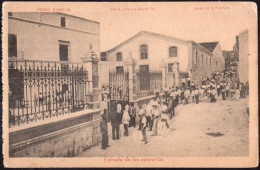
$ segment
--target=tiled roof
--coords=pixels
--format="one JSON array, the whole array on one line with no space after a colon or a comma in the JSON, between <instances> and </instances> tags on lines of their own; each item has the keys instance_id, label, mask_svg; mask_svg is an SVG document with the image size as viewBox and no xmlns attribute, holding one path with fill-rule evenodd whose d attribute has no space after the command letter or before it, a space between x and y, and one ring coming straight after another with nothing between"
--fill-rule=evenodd
<instances>
[{"instance_id":1,"label":"tiled roof","mask_svg":"<svg viewBox=\"0 0 260 170\"><path fill-rule=\"evenodd\" d=\"M204 43L199 43L199 44L211 52L213 52L218 43L219 42L202 42Z\"/></svg>"}]
</instances>

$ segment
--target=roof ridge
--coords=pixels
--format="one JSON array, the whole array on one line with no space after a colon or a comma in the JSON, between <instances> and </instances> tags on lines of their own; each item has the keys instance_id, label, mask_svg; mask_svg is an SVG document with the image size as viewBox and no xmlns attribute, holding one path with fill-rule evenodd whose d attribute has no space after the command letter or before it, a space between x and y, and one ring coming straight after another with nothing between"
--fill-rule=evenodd
<instances>
[{"instance_id":1,"label":"roof ridge","mask_svg":"<svg viewBox=\"0 0 260 170\"><path fill-rule=\"evenodd\" d=\"M120 43L112 48L108 50L102 52L109 52L113 51L117 48L121 46L134 38L142 34L147 34L159 36L168 38L177 40L182 41L187 43L190 42L194 42L194 43L199 45L200 47L205 49L206 50L210 53L214 52L212 50L212 52L208 49L203 46L199 43L196 42L192 40L185 40L175 37L166 35L159 33L152 32L144 30L142 30L140 31L124 41ZM214 43L219 43L218 41Z\"/></svg>"}]
</instances>

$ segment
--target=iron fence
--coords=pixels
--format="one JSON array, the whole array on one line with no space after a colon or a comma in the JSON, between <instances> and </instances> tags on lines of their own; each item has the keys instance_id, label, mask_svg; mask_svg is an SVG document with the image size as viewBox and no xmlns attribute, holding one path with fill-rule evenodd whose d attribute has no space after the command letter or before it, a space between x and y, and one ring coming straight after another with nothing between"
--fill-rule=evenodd
<instances>
[{"instance_id":1,"label":"iron fence","mask_svg":"<svg viewBox=\"0 0 260 170\"><path fill-rule=\"evenodd\" d=\"M148 91L146 92L141 92L136 94L137 99L138 99L149 96L153 95L156 93L153 91Z\"/></svg>"},{"instance_id":2,"label":"iron fence","mask_svg":"<svg viewBox=\"0 0 260 170\"><path fill-rule=\"evenodd\" d=\"M34 122L45 119L74 112L88 108L87 97L89 90L90 84L88 80L88 71L84 68L82 63L46 62L26 61L19 61L9 61L9 127L27 123Z\"/></svg>"},{"instance_id":3,"label":"iron fence","mask_svg":"<svg viewBox=\"0 0 260 170\"><path fill-rule=\"evenodd\" d=\"M127 101L129 100L129 72L118 73L115 71L109 71L109 80L110 96L110 100L115 100L120 101L118 100Z\"/></svg>"}]
</instances>

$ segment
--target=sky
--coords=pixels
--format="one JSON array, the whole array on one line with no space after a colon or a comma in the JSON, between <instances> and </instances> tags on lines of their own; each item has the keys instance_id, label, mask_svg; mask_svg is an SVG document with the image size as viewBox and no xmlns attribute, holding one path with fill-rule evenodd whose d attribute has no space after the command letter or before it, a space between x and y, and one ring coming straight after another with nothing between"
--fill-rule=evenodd
<instances>
[{"instance_id":1,"label":"sky","mask_svg":"<svg viewBox=\"0 0 260 170\"><path fill-rule=\"evenodd\" d=\"M91 3L85 4L75 10L75 6L71 6L70 14L81 17L100 22L100 48L102 52L110 49L141 31L149 31L175 37L185 40L192 40L198 43L201 42L208 42L219 41L221 46L222 50L232 50L235 40L236 35L249 27L251 22L250 17L255 15L253 11L248 9L248 4L238 3L224 3L220 2L212 3L201 3L196 2L192 3L154 3L149 2L147 3Z\"/></svg>"}]
</instances>

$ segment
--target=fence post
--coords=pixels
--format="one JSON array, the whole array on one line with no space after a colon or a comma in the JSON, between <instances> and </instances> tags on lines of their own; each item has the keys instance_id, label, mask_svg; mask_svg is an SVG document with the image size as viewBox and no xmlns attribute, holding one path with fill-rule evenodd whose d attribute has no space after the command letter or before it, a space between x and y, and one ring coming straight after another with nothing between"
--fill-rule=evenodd
<instances>
[{"instance_id":1,"label":"fence post","mask_svg":"<svg viewBox=\"0 0 260 170\"><path fill-rule=\"evenodd\" d=\"M92 46L90 43L89 48L89 50L81 57L83 64L83 66L88 72L89 89L88 92L85 97L87 101L90 105L90 108L94 109L99 108L100 108L100 94L99 83L98 68L98 64L99 60L97 54L92 50Z\"/></svg>"},{"instance_id":2,"label":"fence post","mask_svg":"<svg viewBox=\"0 0 260 170\"><path fill-rule=\"evenodd\" d=\"M173 67L175 75L175 86L179 86L179 63L178 62L174 62L174 67Z\"/></svg>"},{"instance_id":3,"label":"fence post","mask_svg":"<svg viewBox=\"0 0 260 170\"><path fill-rule=\"evenodd\" d=\"M135 69L134 71L135 67L135 62L131 55L131 52L125 62L125 65L127 69L129 72L129 101L132 102L134 101L134 87Z\"/></svg>"},{"instance_id":4,"label":"fence post","mask_svg":"<svg viewBox=\"0 0 260 170\"><path fill-rule=\"evenodd\" d=\"M163 58L160 64L160 66L162 73L162 89L165 90L166 90L167 84L167 79L166 70L167 66L165 61L164 60Z\"/></svg>"}]
</instances>

